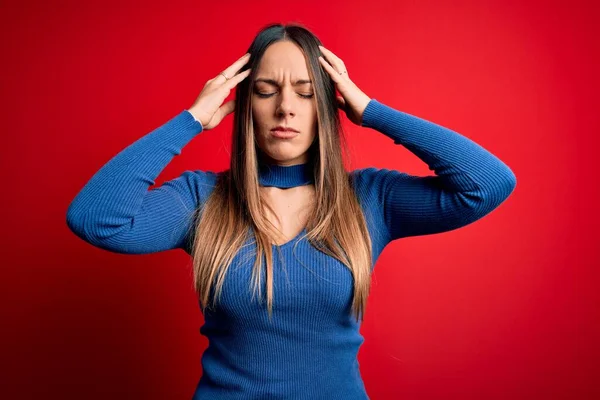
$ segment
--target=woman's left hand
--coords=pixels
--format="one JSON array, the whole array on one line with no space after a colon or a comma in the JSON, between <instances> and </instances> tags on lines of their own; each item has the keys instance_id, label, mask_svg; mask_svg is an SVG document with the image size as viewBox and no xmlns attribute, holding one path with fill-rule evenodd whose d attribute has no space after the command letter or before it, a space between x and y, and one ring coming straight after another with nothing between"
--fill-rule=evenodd
<instances>
[{"instance_id":1,"label":"woman's left hand","mask_svg":"<svg viewBox=\"0 0 600 400\"><path fill-rule=\"evenodd\" d=\"M338 105L346 114L348 118L354 123L361 126L364 111L371 99L354 84L350 79L343 61L329 50L320 45L319 47L327 60L320 56L319 60L321 64L330 75L332 79L335 83L338 90L342 96L337 96Z\"/></svg>"}]
</instances>

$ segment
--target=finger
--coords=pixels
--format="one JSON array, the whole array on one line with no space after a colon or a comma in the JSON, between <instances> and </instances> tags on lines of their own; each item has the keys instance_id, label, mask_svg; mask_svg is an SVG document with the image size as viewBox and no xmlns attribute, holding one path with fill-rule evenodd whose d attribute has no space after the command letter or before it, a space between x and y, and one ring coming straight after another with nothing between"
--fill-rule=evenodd
<instances>
[{"instance_id":1,"label":"finger","mask_svg":"<svg viewBox=\"0 0 600 400\"><path fill-rule=\"evenodd\" d=\"M252 69L248 69L236 75L232 78L227 81L223 86L225 89L230 90L234 88L235 86L249 75Z\"/></svg>"},{"instance_id":2,"label":"finger","mask_svg":"<svg viewBox=\"0 0 600 400\"><path fill-rule=\"evenodd\" d=\"M235 99L221 105L213 115L208 123L203 127L206 129L211 129L219 125L222 120L229 114L235 110Z\"/></svg>"},{"instance_id":3,"label":"finger","mask_svg":"<svg viewBox=\"0 0 600 400\"><path fill-rule=\"evenodd\" d=\"M235 110L235 99L234 99L227 102L220 107L218 111L219 112L221 113L221 119L231 113Z\"/></svg>"},{"instance_id":4,"label":"finger","mask_svg":"<svg viewBox=\"0 0 600 400\"><path fill-rule=\"evenodd\" d=\"M326 70L330 75L335 83L340 83L342 82L340 74L326 61L323 57L319 56L319 60L321 64Z\"/></svg>"},{"instance_id":5,"label":"finger","mask_svg":"<svg viewBox=\"0 0 600 400\"><path fill-rule=\"evenodd\" d=\"M226 79L222 74L225 74L229 80L249 61L250 57L250 53L247 53L244 55L231 65L223 71L215 78Z\"/></svg>"},{"instance_id":6,"label":"finger","mask_svg":"<svg viewBox=\"0 0 600 400\"><path fill-rule=\"evenodd\" d=\"M219 107L210 120L206 127L211 129L218 125L227 115L234 111L235 107L235 100L232 100L226 103L225 103Z\"/></svg>"},{"instance_id":7,"label":"finger","mask_svg":"<svg viewBox=\"0 0 600 400\"><path fill-rule=\"evenodd\" d=\"M323 46L319 46L325 57L335 69L339 72L341 72L345 70L345 65L343 61L332 52L324 47Z\"/></svg>"},{"instance_id":8,"label":"finger","mask_svg":"<svg viewBox=\"0 0 600 400\"><path fill-rule=\"evenodd\" d=\"M342 62L342 60L338 57L330 50L320 45L319 47L320 49L328 59L334 60Z\"/></svg>"}]
</instances>

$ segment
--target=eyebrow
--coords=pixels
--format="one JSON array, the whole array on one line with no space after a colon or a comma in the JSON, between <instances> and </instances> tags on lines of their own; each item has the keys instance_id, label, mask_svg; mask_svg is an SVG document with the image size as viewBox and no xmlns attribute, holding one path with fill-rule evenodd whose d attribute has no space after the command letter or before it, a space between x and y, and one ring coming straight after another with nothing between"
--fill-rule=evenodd
<instances>
[{"instance_id":1,"label":"eyebrow","mask_svg":"<svg viewBox=\"0 0 600 400\"><path fill-rule=\"evenodd\" d=\"M257 83L258 82L262 82L275 86L279 86L278 82L272 79L262 78L258 78L253 82ZM304 79L300 79L293 83L293 86L297 86L305 84L312 84L311 80Z\"/></svg>"}]
</instances>

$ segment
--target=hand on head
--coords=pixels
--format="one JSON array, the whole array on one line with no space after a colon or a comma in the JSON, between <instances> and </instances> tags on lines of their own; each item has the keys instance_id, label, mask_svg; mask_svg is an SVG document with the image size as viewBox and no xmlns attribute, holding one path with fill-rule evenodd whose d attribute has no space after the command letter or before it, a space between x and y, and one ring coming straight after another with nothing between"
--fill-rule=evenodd
<instances>
[{"instance_id":1,"label":"hand on head","mask_svg":"<svg viewBox=\"0 0 600 400\"><path fill-rule=\"evenodd\" d=\"M188 111L201 123L204 130L211 129L217 126L223 119L227 115L234 111L235 107L235 99L223 104L232 89L250 74L251 70L248 69L240 73L238 73L243 66L246 65L250 58L250 54L248 52L240 58L222 72L212 79L208 80L198 97Z\"/></svg>"}]
</instances>

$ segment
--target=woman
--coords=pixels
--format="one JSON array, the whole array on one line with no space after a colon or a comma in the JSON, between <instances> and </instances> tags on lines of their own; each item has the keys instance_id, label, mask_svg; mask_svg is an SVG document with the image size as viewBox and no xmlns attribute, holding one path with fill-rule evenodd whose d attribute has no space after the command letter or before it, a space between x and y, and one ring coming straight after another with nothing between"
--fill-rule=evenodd
<instances>
[{"instance_id":1,"label":"woman","mask_svg":"<svg viewBox=\"0 0 600 400\"><path fill-rule=\"evenodd\" d=\"M395 239L448 231L467 225L490 213L510 195L517 183L514 174L502 161L468 138L446 128L392 108L368 97L352 82L342 60L321 45L317 37L299 25L276 25L268 26L257 35L246 54L207 83L192 106L117 154L91 178L69 207L67 222L72 231L92 245L118 253L141 254L181 248L193 257L195 286L206 322L200 330L210 342L202 357L203 373L194 398L227 399L275 398L290 399L363 399L367 398L356 357L363 338L359 332L369 291L372 268L385 246ZM339 107L354 124L375 129L411 151L434 170L437 176L418 177L390 169L367 168L348 172L343 168ZM234 122L230 169L222 172L190 171L149 191L149 186L176 154L196 136L215 127L233 111ZM236 99L222 104L232 89L236 87Z\"/></svg>"}]
</instances>

